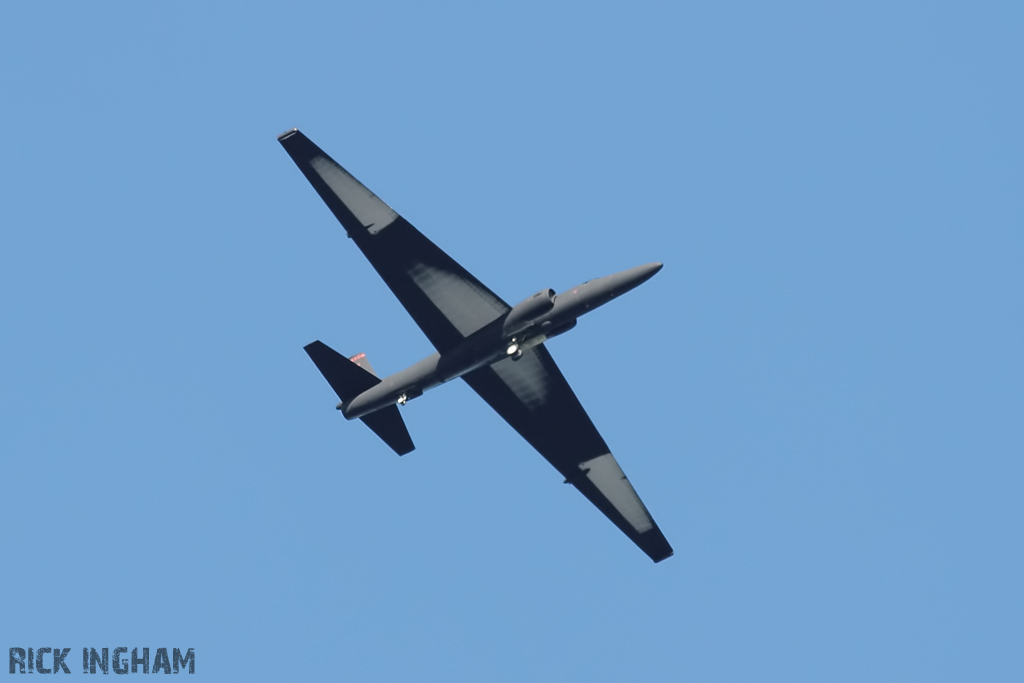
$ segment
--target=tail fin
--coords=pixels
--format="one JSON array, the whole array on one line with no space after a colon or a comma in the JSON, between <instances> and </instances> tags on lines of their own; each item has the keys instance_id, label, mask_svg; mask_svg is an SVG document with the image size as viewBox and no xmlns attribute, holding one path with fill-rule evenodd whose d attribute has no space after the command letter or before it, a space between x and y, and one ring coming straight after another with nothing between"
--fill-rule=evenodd
<instances>
[{"instance_id":1,"label":"tail fin","mask_svg":"<svg viewBox=\"0 0 1024 683\"><path fill-rule=\"evenodd\" d=\"M321 342L315 341L305 347L306 352L338 396L343 402L351 400L368 389L380 383L365 358L365 354L355 362L346 358ZM393 405L365 416L361 420L390 447L399 455L404 455L415 448L407 429L396 405Z\"/></svg>"},{"instance_id":2,"label":"tail fin","mask_svg":"<svg viewBox=\"0 0 1024 683\"><path fill-rule=\"evenodd\" d=\"M370 363L365 353L361 353L349 358L349 360L376 377L377 374Z\"/></svg>"}]
</instances>

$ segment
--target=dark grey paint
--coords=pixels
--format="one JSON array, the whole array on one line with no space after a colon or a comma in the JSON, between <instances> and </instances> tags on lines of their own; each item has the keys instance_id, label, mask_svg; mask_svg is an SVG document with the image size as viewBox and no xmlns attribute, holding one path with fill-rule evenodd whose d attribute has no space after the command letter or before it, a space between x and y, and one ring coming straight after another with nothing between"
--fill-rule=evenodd
<instances>
[{"instance_id":1,"label":"dark grey paint","mask_svg":"<svg viewBox=\"0 0 1024 683\"><path fill-rule=\"evenodd\" d=\"M572 329L579 317L645 282L663 267L656 262L592 280L557 295L545 289L514 307L509 306L361 184L299 131L292 130L279 137L279 141L360 249L438 351L401 372L379 379L317 341L305 348L341 400L337 407L347 419L362 419L400 455L414 448L395 404L402 405L441 383L460 377L582 493L657 563L673 554L672 548L635 492L542 342Z\"/></svg>"}]
</instances>

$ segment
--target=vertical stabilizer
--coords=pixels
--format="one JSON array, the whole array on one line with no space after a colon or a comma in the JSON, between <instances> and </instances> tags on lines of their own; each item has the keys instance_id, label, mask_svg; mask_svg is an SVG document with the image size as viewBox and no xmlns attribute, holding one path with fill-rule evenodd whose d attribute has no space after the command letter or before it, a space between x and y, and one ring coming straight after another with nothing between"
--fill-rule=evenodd
<instances>
[{"instance_id":1,"label":"vertical stabilizer","mask_svg":"<svg viewBox=\"0 0 1024 683\"><path fill-rule=\"evenodd\" d=\"M365 370L377 377L377 374L371 365L365 353L361 353L349 358L349 360Z\"/></svg>"},{"instance_id":2,"label":"vertical stabilizer","mask_svg":"<svg viewBox=\"0 0 1024 683\"><path fill-rule=\"evenodd\" d=\"M380 383L380 379L376 377L364 354L359 354L350 360L319 341L315 341L305 347L306 352L343 403L350 401L368 389ZM415 448L405 424L396 405L392 405L360 418L365 424L399 455L404 455Z\"/></svg>"}]
</instances>

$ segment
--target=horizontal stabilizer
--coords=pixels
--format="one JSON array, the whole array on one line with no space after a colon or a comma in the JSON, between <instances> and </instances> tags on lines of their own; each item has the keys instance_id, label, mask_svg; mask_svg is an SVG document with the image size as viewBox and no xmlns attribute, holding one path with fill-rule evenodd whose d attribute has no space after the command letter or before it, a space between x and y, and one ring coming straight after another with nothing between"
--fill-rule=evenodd
<instances>
[{"instance_id":1,"label":"horizontal stabilizer","mask_svg":"<svg viewBox=\"0 0 1024 683\"><path fill-rule=\"evenodd\" d=\"M314 341L305 347L306 352L338 396L344 402L350 401L365 391L380 383L380 379L372 373L319 341ZM365 424L399 455L404 455L415 448L397 406L393 405L360 418Z\"/></svg>"},{"instance_id":2,"label":"horizontal stabilizer","mask_svg":"<svg viewBox=\"0 0 1024 683\"><path fill-rule=\"evenodd\" d=\"M356 364L318 340L307 345L304 349L335 392L341 400L347 402L380 382L375 375L361 368Z\"/></svg>"},{"instance_id":3,"label":"horizontal stabilizer","mask_svg":"<svg viewBox=\"0 0 1024 683\"><path fill-rule=\"evenodd\" d=\"M411 452L415 447L397 405L392 405L364 416L360 419L379 437L400 456Z\"/></svg>"}]
</instances>

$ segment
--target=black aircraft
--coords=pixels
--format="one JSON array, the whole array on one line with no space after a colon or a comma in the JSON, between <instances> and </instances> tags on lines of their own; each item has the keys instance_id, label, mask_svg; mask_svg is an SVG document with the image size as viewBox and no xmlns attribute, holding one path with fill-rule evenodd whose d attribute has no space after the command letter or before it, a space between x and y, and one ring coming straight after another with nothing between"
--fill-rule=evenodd
<instances>
[{"instance_id":1,"label":"black aircraft","mask_svg":"<svg viewBox=\"0 0 1024 683\"><path fill-rule=\"evenodd\" d=\"M348 359L317 340L304 348L340 399L337 407L348 420L359 418L400 456L415 448L397 407L452 379L461 378L588 499L656 563L673 555L673 550L623 472L542 342L574 328L578 317L642 284L663 267L655 262L584 283L558 295L547 288L510 307L295 128L278 137L286 151L438 352L409 368L382 379L377 377L363 354Z\"/></svg>"}]
</instances>

